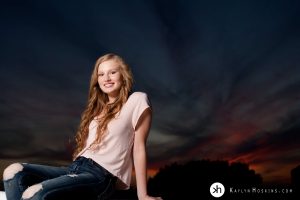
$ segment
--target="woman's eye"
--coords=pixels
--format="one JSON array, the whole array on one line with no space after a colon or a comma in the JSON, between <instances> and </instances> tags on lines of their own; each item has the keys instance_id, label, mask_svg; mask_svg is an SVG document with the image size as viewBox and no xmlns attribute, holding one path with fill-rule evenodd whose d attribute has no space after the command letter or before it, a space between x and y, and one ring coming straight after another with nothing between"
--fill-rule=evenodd
<instances>
[{"instance_id":1,"label":"woman's eye","mask_svg":"<svg viewBox=\"0 0 300 200\"><path fill-rule=\"evenodd\" d=\"M117 71L112 71L111 74L115 74L116 72Z\"/></svg>"},{"instance_id":2,"label":"woman's eye","mask_svg":"<svg viewBox=\"0 0 300 200\"><path fill-rule=\"evenodd\" d=\"M102 73L100 74L97 75L99 76L103 76L105 74Z\"/></svg>"}]
</instances>

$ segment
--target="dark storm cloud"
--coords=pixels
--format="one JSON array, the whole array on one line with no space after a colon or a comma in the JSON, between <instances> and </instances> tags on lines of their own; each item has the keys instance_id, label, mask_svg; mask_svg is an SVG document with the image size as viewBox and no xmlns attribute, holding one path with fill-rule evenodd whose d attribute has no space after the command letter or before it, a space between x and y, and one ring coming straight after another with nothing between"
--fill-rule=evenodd
<instances>
[{"instance_id":1,"label":"dark storm cloud","mask_svg":"<svg viewBox=\"0 0 300 200\"><path fill-rule=\"evenodd\" d=\"M16 156L9 152L17 152L16 143L27 144L23 157L30 157L34 155L57 155L67 149L66 143L75 133L86 100L90 74L97 57L107 52L116 52L125 58L132 68L135 76L135 89L147 92L153 105L154 117L149 142L150 162L166 162L207 157L233 159L259 151L266 151L265 146L275 150L271 144L298 144L298 140L291 140L295 132L286 131L283 121L293 121L288 117L299 109L299 88L300 80L299 55L300 51L299 24L299 2L295 1L160 1L134 1L126 2L121 1L93 1L88 3L60 1L16 1L4 4L1 8L0 56L0 100L1 136L7 140L0 140L0 149L3 157ZM283 150L288 154L299 155L294 145L287 145ZM283 154L277 152L272 155L274 159L283 159ZM11 133L11 140L5 137ZM293 164L297 157L291 157ZM43 143L43 149L37 148ZM263 161L267 159L258 158Z\"/></svg>"},{"instance_id":2,"label":"dark storm cloud","mask_svg":"<svg viewBox=\"0 0 300 200\"><path fill-rule=\"evenodd\" d=\"M261 148L266 148L264 147L270 148L270 152L279 150L281 151L288 149L288 151L291 147L295 148L299 145L300 141L300 135L298 134L300 129L299 110L297 110L292 113L289 113L288 117L284 118L278 128L274 131L265 132L257 133L255 137L253 137L246 142L237 146L236 153L241 154L246 154L254 151ZM296 151L294 152L300 154L300 151ZM284 158L280 158L280 160L282 159Z\"/></svg>"},{"instance_id":3,"label":"dark storm cloud","mask_svg":"<svg viewBox=\"0 0 300 200\"><path fill-rule=\"evenodd\" d=\"M293 92L288 92L288 88L294 87L297 91L298 69L299 61L297 55L299 39L294 32L298 32L296 14L292 4L287 4L283 2L273 5L263 2L259 5L250 3L238 3L234 7L230 4L221 5L217 8L213 5L181 4L180 12L176 9L165 10L164 3L156 2L158 14L164 24L171 29L178 41L173 43L172 49L183 49L174 57L173 67L180 86L172 90L164 90L163 94L158 91L159 87L149 86L154 91L151 95L164 105L158 105L161 115L157 121L162 123L160 129L172 135L184 135L191 138L187 145L195 145L195 138L201 142L203 138L198 136L207 134L204 130L211 134L216 127L223 127L216 121L211 121L219 110L226 110L225 116L220 116L221 118L232 117L238 119L244 119L258 125L264 129L263 125L269 126L277 120L275 116L270 115L266 116L272 107L277 105L280 109L294 109L298 102L293 100L297 93ZM193 42L189 44L189 48L184 48L184 43L191 38L180 41L180 30L184 29L175 21L179 19L187 24L188 31L192 20L194 27L194 33L197 37ZM263 117L268 121L262 124L257 121ZM284 107L289 101L293 106L288 108ZM204 12L191 12L201 8L201 5ZM293 49L291 53L286 53L287 49ZM204 120L206 128L200 126ZM189 125L194 121L195 126ZM278 115L284 115L284 111ZM157 99L168 99L163 101ZM166 114L162 111L166 109ZM196 107L199 102L200 106ZM188 20L186 16L190 16Z\"/></svg>"}]
</instances>

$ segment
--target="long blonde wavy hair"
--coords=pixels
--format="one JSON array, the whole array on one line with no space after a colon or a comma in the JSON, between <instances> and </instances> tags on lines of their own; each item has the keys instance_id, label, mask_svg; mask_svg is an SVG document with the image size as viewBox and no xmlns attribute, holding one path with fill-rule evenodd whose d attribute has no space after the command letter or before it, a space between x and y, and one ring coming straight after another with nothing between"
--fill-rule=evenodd
<instances>
[{"instance_id":1,"label":"long blonde wavy hair","mask_svg":"<svg viewBox=\"0 0 300 200\"><path fill-rule=\"evenodd\" d=\"M82 151L85 146L89 131L89 124L96 116L98 123L95 142L93 142L91 146L96 146L100 144L105 134L107 127L108 123L118 114L124 104L127 100L133 84L133 76L130 68L121 57L115 54L110 53L102 56L98 58L95 64L91 77L87 105L81 117L81 120L76 136L75 135L76 146L75 150L73 154L73 159ZM113 103L109 103L107 94L102 91L98 83L98 68L100 64L109 60L113 60L119 64L121 76L123 81L123 85L121 86L118 98ZM99 116L101 112L101 118Z\"/></svg>"}]
</instances>

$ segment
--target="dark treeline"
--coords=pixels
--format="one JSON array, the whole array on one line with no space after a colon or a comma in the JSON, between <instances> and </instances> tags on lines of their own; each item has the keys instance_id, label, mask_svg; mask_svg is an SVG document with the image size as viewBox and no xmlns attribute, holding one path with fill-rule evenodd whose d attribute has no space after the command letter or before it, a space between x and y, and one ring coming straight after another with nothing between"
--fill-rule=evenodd
<instances>
[{"instance_id":1,"label":"dark treeline","mask_svg":"<svg viewBox=\"0 0 300 200\"><path fill-rule=\"evenodd\" d=\"M226 161L218 161L201 160L197 161L191 161L184 164L180 164L174 163L163 168L152 178L149 179L149 190L152 195L161 195L166 200L177 200L181 199L192 200L203 199L207 200L216 198L210 194L210 187L213 183L218 182L222 183L225 188L225 194L218 199L225 199L232 200L236 199L241 200L246 200L273 199L271 200L282 199L299 200L297 189L300 185L300 166L292 170L292 184L284 186L275 185L269 186L264 185L262 177L253 170L249 169L249 165L242 163L232 163L230 164Z\"/></svg>"}]
</instances>

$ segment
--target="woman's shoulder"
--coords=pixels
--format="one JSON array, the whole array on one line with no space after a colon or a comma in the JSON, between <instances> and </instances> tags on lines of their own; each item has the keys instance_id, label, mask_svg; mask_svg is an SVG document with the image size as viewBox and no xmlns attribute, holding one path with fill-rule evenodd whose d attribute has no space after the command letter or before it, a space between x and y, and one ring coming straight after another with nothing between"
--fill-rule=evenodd
<instances>
[{"instance_id":1,"label":"woman's shoulder","mask_svg":"<svg viewBox=\"0 0 300 200\"><path fill-rule=\"evenodd\" d=\"M137 104L139 102L147 102L149 103L148 95L144 92L136 91L137 92L133 92L129 97L127 101L133 103L133 104Z\"/></svg>"},{"instance_id":2,"label":"woman's shoulder","mask_svg":"<svg viewBox=\"0 0 300 200\"><path fill-rule=\"evenodd\" d=\"M134 92L128 97L131 98L139 99L144 98L148 98L146 93L145 92L137 91L135 92Z\"/></svg>"},{"instance_id":3,"label":"woman's shoulder","mask_svg":"<svg viewBox=\"0 0 300 200\"><path fill-rule=\"evenodd\" d=\"M128 99L147 99L148 97L148 96L145 92L141 92L137 91L138 92L133 92L129 97Z\"/></svg>"}]
</instances>

